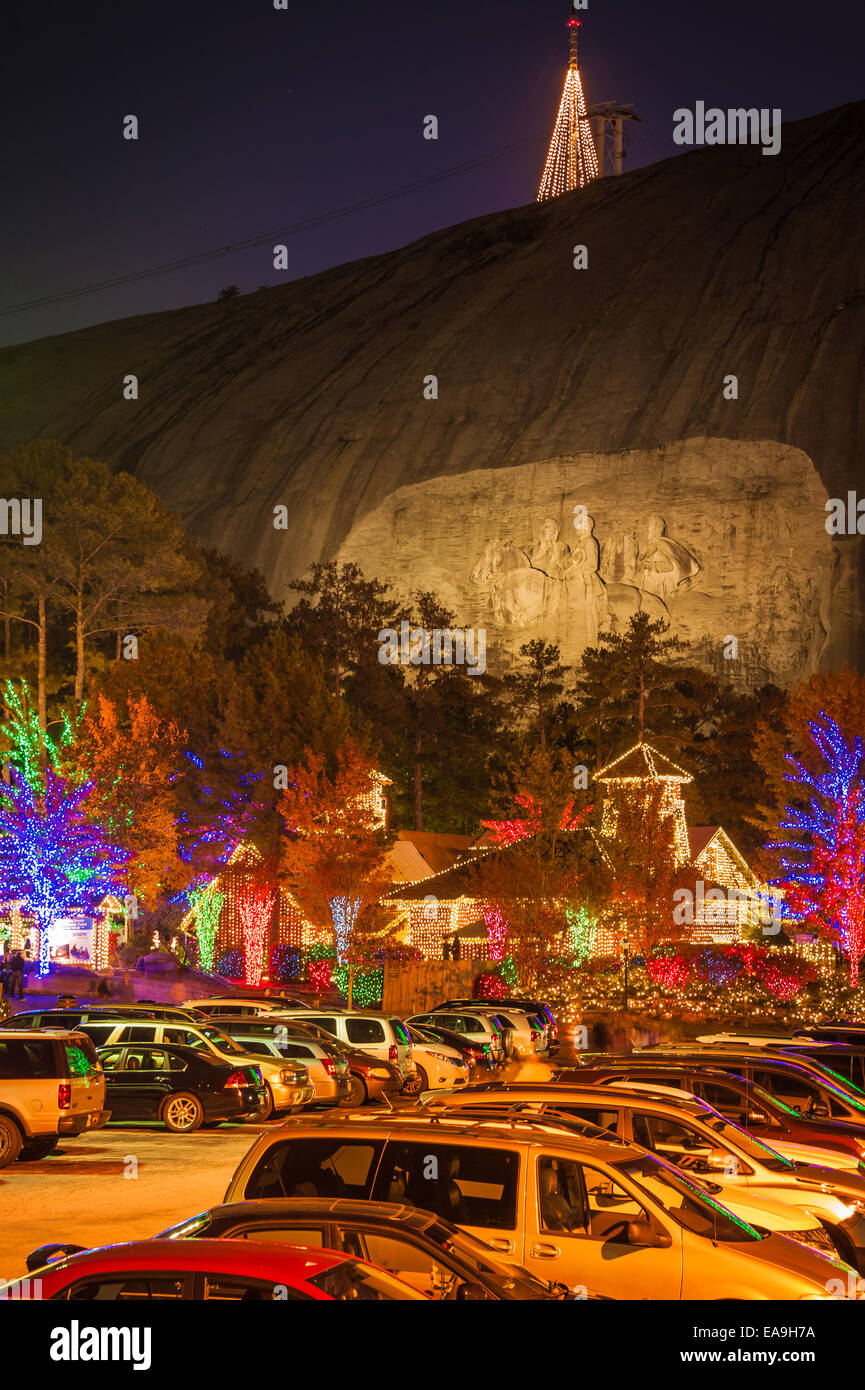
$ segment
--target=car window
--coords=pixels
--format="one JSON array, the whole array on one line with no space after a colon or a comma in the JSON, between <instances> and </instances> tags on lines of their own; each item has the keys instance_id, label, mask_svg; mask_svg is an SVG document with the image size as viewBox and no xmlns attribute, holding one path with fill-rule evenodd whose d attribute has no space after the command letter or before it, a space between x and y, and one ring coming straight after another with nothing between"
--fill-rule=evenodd
<instances>
[{"instance_id":1,"label":"car window","mask_svg":"<svg viewBox=\"0 0 865 1390\"><path fill-rule=\"evenodd\" d=\"M125 1072L139 1071L144 1072L155 1072L167 1070L166 1053L160 1049L143 1047L128 1047L124 1068Z\"/></svg>"},{"instance_id":2,"label":"car window","mask_svg":"<svg viewBox=\"0 0 865 1390\"><path fill-rule=\"evenodd\" d=\"M165 1069L174 1072L182 1072L188 1069L189 1063L187 1059L174 1053L169 1052L165 1054Z\"/></svg>"},{"instance_id":3,"label":"car window","mask_svg":"<svg viewBox=\"0 0 865 1390\"><path fill-rule=\"evenodd\" d=\"M123 1054L124 1049L120 1046L101 1050L99 1054L99 1058L105 1072L115 1072L119 1067Z\"/></svg>"},{"instance_id":4,"label":"car window","mask_svg":"<svg viewBox=\"0 0 865 1390\"><path fill-rule=\"evenodd\" d=\"M272 1244L285 1244L321 1248L325 1247L324 1230L320 1228L284 1226L266 1226L258 1224L244 1228L240 1228L227 1233L229 1238Z\"/></svg>"},{"instance_id":5,"label":"car window","mask_svg":"<svg viewBox=\"0 0 865 1390\"><path fill-rule=\"evenodd\" d=\"M596 1107L580 1105L562 1104L557 1102L551 1104L548 1108L585 1120L603 1130L618 1132L618 1111Z\"/></svg>"},{"instance_id":6,"label":"car window","mask_svg":"<svg viewBox=\"0 0 865 1390\"><path fill-rule=\"evenodd\" d=\"M88 1022L77 1025L76 1031L82 1033L89 1037L96 1047L101 1047L105 1045L113 1034L117 1026L116 1022L112 1023L103 1023Z\"/></svg>"},{"instance_id":7,"label":"car window","mask_svg":"<svg viewBox=\"0 0 865 1390\"><path fill-rule=\"evenodd\" d=\"M142 1025L142 1024L125 1026L116 1040L126 1042L138 1042L155 1041L157 1025L153 1024ZM174 1042L180 1039L169 1039ZM165 1041L169 1040L167 1035Z\"/></svg>"},{"instance_id":8,"label":"car window","mask_svg":"<svg viewBox=\"0 0 865 1390\"><path fill-rule=\"evenodd\" d=\"M391 1276L379 1270L349 1260L309 1279L309 1283L316 1286L337 1301L386 1301L420 1299L427 1301L422 1293L409 1289Z\"/></svg>"},{"instance_id":9,"label":"car window","mask_svg":"<svg viewBox=\"0 0 865 1390\"><path fill-rule=\"evenodd\" d=\"M388 1020L397 1044L406 1046L410 1045L410 1038L403 1022L395 1017Z\"/></svg>"},{"instance_id":10,"label":"car window","mask_svg":"<svg viewBox=\"0 0 865 1390\"><path fill-rule=\"evenodd\" d=\"M316 1059L316 1054L311 1047L291 1041L283 1041L278 1043L279 1052L288 1057L312 1059Z\"/></svg>"},{"instance_id":11,"label":"car window","mask_svg":"<svg viewBox=\"0 0 865 1390\"><path fill-rule=\"evenodd\" d=\"M382 1022L376 1019L362 1019L349 1018L346 1022L346 1036L350 1042L360 1045L367 1043L377 1043L385 1040L385 1032Z\"/></svg>"},{"instance_id":12,"label":"car window","mask_svg":"<svg viewBox=\"0 0 865 1390\"><path fill-rule=\"evenodd\" d=\"M437 1301L456 1297L458 1288L468 1281L442 1263L440 1256L408 1238L372 1230L347 1233L344 1247L347 1253L353 1253L386 1270L397 1278ZM359 1248L351 1250L352 1236Z\"/></svg>"},{"instance_id":13,"label":"car window","mask_svg":"<svg viewBox=\"0 0 865 1390\"><path fill-rule=\"evenodd\" d=\"M272 1044L265 1040L257 1039L243 1039L242 1042L244 1052L254 1055L273 1056L274 1054Z\"/></svg>"},{"instance_id":14,"label":"car window","mask_svg":"<svg viewBox=\"0 0 865 1390\"><path fill-rule=\"evenodd\" d=\"M19 1078L35 1079L56 1077L58 1072L53 1043L47 1039L22 1040L17 1039L3 1040L0 1034L0 1081Z\"/></svg>"},{"instance_id":15,"label":"car window","mask_svg":"<svg viewBox=\"0 0 865 1390\"><path fill-rule=\"evenodd\" d=\"M491 1024L485 1027L478 1018L464 1016L460 1016L456 1021L458 1026L455 1030L467 1034L483 1034L494 1031L494 1026Z\"/></svg>"},{"instance_id":16,"label":"car window","mask_svg":"<svg viewBox=\"0 0 865 1390\"><path fill-rule=\"evenodd\" d=\"M326 1031L334 1036L338 1036L338 1026L335 1018L323 1016L316 1016L315 1020L319 1027L324 1028Z\"/></svg>"},{"instance_id":17,"label":"car window","mask_svg":"<svg viewBox=\"0 0 865 1390\"><path fill-rule=\"evenodd\" d=\"M71 1077L86 1077L98 1063L98 1058L89 1039L80 1038L64 1044L65 1055L68 1072Z\"/></svg>"},{"instance_id":18,"label":"car window","mask_svg":"<svg viewBox=\"0 0 865 1390\"><path fill-rule=\"evenodd\" d=\"M429 1211L456 1224L510 1230L515 1228L519 1157L518 1152L507 1149L462 1146L430 1141L417 1142L392 1139L388 1144L375 1187L374 1199L395 1202L404 1201Z\"/></svg>"},{"instance_id":19,"label":"car window","mask_svg":"<svg viewBox=\"0 0 865 1390\"><path fill-rule=\"evenodd\" d=\"M183 1278L142 1278L138 1275L119 1273L93 1280L84 1280L74 1284L60 1296L72 1301L162 1301L183 1299Z\"/></svg>"},{"instance_id":20,"label":"car window","mask_svg":"<svg viewBox=\"0 0 865 1390\"><path fill-rule=\"evenodd\" d=\"M207 1274L204 1281L203 1299L210 1301L253 1301L270 1302L303 1297L301 1293L284 1285L278 1285L253 1278L235 1275Z\"/></svg>"},{"instance_id":21,"label":"car window","mask_svg":"<svg viewBox=\"0 0 865 1390\"><path fill-rule=\"evenodd\" d=\"M804 1080L799 1076L788 1072L781 1073L755 1068L753 1072L755 1083L774 1093L776 1092L785 1098L789 1098L797 1100L806 1100L810 1098L819 1099L820 1095L820 1090L818 1086Z\"/></svg>"},{"instance_id":22,"label":"car window","mask_svg":"<svg viewBox=\"0 0 865 1390\"><path fill-rule=\"evenodd\" d=\"M753 1171L740 1156L729 1151L722 1143L689 1124L665 1115L649 1115L644 1117L649 1136L648 1143L645 1138L637 1137L639 1116L634 1114L634 1134L637 1142L684 1170L699 1173L726 1171L727 1165L736 1165L730 1168L730 1176L751 1175ZM640 1125L640 1135L647 1131Z\"/></svg>"},{"instance_id":23,"label":"car window","mask_svg":"<svg viewBox=\"0 0 865 1390\"><path fill-rule=\"evenodd\" d=\"M369 1197L384 1141L346 1140L336 1137L319 1137L288 1140L276 1143L263 1154L246 1184L244 1195L246 1199L274 1197L353 1197L364 1199Z\"/></svg>"}]
</instances>

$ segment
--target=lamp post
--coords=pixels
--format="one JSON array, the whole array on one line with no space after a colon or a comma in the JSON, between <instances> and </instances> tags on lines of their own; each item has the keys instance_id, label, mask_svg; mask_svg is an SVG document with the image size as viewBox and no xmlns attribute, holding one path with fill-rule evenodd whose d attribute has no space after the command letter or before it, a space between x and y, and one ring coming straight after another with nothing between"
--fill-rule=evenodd
<instances>
[{"instance_id":1,"label":"lamp post","mask_svg":"<svg viewBox=\"0 0 865 1390\"><path fill-rule=\"evenodd\" d=\"M624 1009L627 1013L628 1005L628 971L631 952L629 943L626 942L623 949L624 979Z\"/></svg>"}]
</instances>

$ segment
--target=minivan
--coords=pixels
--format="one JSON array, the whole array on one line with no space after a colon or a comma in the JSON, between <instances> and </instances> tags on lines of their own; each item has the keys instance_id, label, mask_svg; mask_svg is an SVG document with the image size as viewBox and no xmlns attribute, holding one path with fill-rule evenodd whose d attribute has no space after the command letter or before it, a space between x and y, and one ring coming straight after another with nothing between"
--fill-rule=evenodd
<instances>
[{"instance_id":1,"label":"minivan","mask_svg":"<svg viewBox=\"0 0 865 1390\"><path fill-rule=\"evenodd\" d=\"M612 1298L673 1300L812 1299L856 1296L857 1275L842 1261L743 1222L659 1156L607 1136L579 1137L535 1120L491 1119L476 1122L424 1115L371 1117L355 1114L342 1120L288 1121L279 1130L261 1136L242 1159L227 1189L225 1203L299 1196L381 1201L422 1208L450 1221L488 1243L500 1255L542 1278Z\"/></svg>"}]
</instances>

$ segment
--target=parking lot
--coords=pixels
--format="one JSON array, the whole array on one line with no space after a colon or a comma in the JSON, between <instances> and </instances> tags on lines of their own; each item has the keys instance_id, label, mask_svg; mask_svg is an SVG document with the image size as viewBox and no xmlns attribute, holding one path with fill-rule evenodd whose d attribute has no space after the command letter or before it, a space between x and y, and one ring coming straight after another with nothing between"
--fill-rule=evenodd
<instances>
[{"instance_id":1,"label":"parking lot","mask_svg":"<svg viewBox=\"0 0 865 1390\"><path fill-rule=\"evenodd\" d=\"M0 1172L0 1279L8 1280L26 1273L24 1259L31 1250L51 1241L70 1241L85 1247L151 1236L183 1218L220 1201L236 1164L265 1126L246 1124L226 1125L186 1136L169 1134L158 1125L132 1124L108 1128L62 1142L56 1153L36 1163L18 1162Z\"/></svg>"}]
</instances>

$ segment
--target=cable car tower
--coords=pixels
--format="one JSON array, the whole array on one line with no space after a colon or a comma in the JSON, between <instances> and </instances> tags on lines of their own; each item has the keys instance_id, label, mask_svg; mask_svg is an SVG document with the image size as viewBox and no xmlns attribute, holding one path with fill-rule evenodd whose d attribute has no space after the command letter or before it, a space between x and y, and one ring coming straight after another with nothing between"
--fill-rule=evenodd
<instances>
[{"instance_id":1,"label":"cable car tower","mask_svg":"<svg viewBox=\"0 0 865 1390\"><path fill-rule=\"evenodd\" d=\"M578 32L583 22L573 17L568 22L570 41L570 59L559 109L536 201L547 200L584 186L599 175L598 160L579 69L578 56Z\"/></svg>"}]
</instances>

